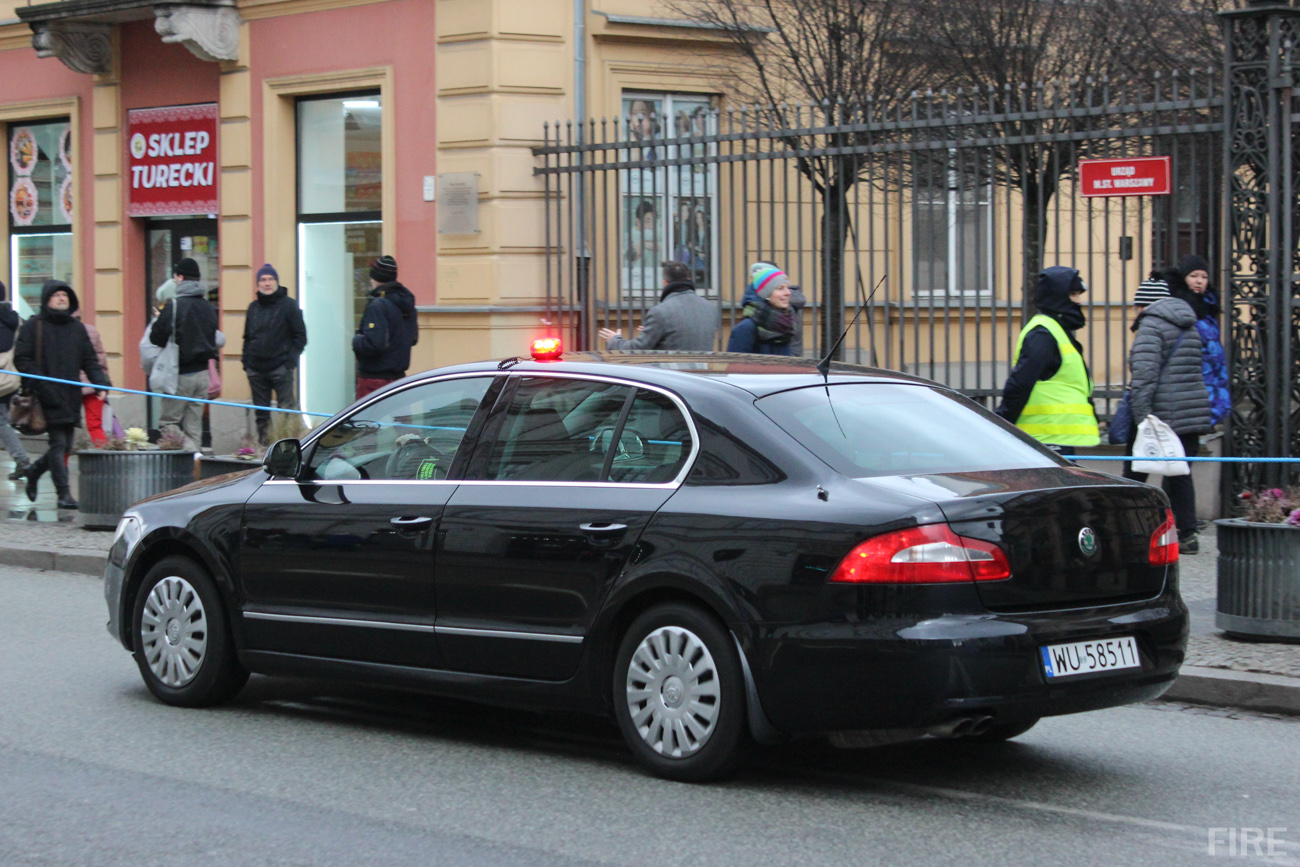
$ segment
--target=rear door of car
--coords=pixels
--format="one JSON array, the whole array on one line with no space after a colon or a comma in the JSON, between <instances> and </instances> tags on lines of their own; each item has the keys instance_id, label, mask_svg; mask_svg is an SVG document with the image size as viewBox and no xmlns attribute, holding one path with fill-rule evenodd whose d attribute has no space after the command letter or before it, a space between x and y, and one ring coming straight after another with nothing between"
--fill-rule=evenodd
<instances>
[{"instance_id":1,"label":"rear door of car","mask_svg":"<svg viewBox=\"0 0 1300 867\"><path fill-rule=\"evenodd\" d=\"M560 680L573 674L580 658L586 633L606 592L627 562L650 519L677 488L696 449L685 405L668 393L613 379L532 374L515 376L489 418L466 477L446 505L439 534L437 594L437 634L442 656L448 667L469 672Z\"/></svg>"},{"instance_id":2,"label":"rear door of car","mask_svg":"<svg viewBox=\"0 0 1300 867\"><path fill-rule=\"evenodd\" d=\"M469 458L460 448L486 397L491 400L494 377L483 375L434 380L386 394L331 425L307 451L305 471L299 479L272 479L263 484L246 505L239 561L244 602L244 630L251 649L411 666L437 667L441 664L433 631L435 608L434 578L436 525L456 486L454 477Z\"/></svg>"}]
</instances>

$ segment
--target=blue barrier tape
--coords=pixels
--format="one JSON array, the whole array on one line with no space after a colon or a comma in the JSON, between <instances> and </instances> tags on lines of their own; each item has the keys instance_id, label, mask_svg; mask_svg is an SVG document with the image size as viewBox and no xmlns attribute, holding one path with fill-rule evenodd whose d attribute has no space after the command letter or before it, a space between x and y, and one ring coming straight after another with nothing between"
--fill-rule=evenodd
<instances>
[{"instance_id":1,"label":"blue barrier tape","mask_svg":"<svg viewBox=\"0 0 1300 867\"><path fill-rule=\"evenodd\" d=\"M16 375L24 378L52 382L61 384L95 388L96 390L121 392L171 400L178 400L220 406L304 415L322 418L332 418L334 414L329 414L274 407L269 407L218 400L183 397L178 396L113 386L100 386L95 384L38 375L0 371L0 374Z\"/></svg>"},{"instance_id":2,"label":"blue barrier tape","mask_svg":"<svg viewBox=\"0 0 1300 867\"><path fill-rule=\"evenodd\" d=\"M1176 461L1199 462L1237 463L1300 463L1300 457L1295 458L1287 457L1148 457L1125 455L1061 455L1066 459L1071 461L1082 460L1100 460L1126 462L1136 461Z\"/></svg>"}]
</instances>

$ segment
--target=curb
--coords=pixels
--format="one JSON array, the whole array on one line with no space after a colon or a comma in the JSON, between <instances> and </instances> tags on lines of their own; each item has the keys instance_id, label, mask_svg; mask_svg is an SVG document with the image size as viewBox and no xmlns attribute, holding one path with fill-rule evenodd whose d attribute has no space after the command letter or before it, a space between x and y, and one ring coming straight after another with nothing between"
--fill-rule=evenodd
<instances>
[{"instance_id":1,"label":"curb","mask_svg":"<svg viewBox=\"0 0 1300 867\"><path fill-rule=\"evenodd\" d=\"M1260 712L1300 715L1300 678L1195 666L1183 666L1180 675L1168 691L1161 697L1165 700L1219 706L1225 706Z\"/></svg>"},{"instance_id":2,"label":"curb","mask_svg":"<svg viewBox=\"0 0 1300 867\"><path fill-rule=\"evenodd\" d=\"M106 554L89 553L71 553L59 548L43 546L30 546L22 548L7 547L0 547L0 565L79 574L97 577L103 576L106 559Z\"/></svg>"}]
</instances>

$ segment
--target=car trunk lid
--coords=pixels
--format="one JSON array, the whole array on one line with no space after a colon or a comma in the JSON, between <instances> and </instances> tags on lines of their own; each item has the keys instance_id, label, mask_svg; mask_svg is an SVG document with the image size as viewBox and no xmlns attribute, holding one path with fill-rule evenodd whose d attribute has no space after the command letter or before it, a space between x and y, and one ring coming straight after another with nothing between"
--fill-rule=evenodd
<instances>
[{"instance_id":1,"label":"car trunk lid","mask_svg":"<svg viewBox=\"0 0 1300 867\"><path fill-rule=\"evenodd\" d=\"M863 481L930 500L940 507L955 533L999 544L1006 552L1012 572L1010 579L977 583L982 604L994 611L1040 610L1106 604L1157 596L1163 588L1168 567L1149 565L1151 535L1166 518L1166 503L1155 488L1072 467L1026 469L871 478Z\"/></svg>"}]
</instances>

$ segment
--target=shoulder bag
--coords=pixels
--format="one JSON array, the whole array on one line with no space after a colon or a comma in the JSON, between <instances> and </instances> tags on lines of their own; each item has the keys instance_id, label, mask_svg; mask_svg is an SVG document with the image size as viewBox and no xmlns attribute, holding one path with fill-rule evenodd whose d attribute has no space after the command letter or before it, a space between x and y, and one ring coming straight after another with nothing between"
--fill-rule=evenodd
<instances>
[{"instance_id":1,"label":"shoulder bag","mask_svg":"<svg viewBox=\"0 0 1300 867\"><path fill-rule=\"evenodd\" d=\"M34 390L24 390L11 398L9 414L11 425L23 435L33 436L45 433L48 427L43 408L37 395ZM43 340L43 328L40 319L34 319L37 330L36 343L36 360L38 370L44 375Z\"/></svg>"}]
</instances>

